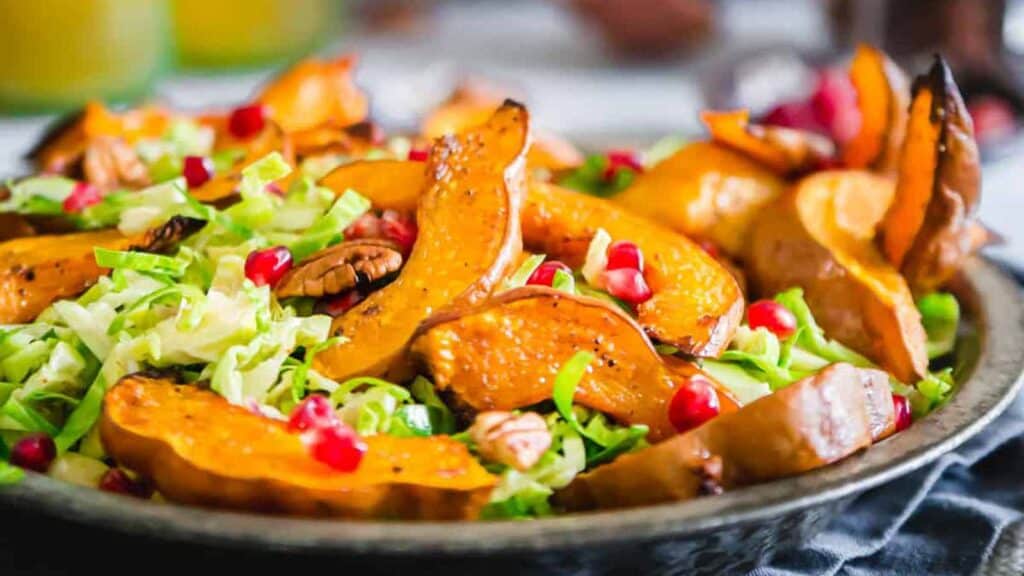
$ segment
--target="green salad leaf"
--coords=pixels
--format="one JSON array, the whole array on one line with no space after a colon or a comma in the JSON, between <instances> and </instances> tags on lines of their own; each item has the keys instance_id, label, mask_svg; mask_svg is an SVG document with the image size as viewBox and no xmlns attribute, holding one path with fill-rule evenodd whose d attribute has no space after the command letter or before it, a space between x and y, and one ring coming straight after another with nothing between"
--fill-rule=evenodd
<instances>
[{"instance_id":1,"label":"green salad leaf","mask_svg":"<svg viewBox=\"0 0 1024 576\"><path fill-rule=\"evenodd\" d=\"M960 318L960 309L958 301L952 294L936 292L928 294L917 300L917 307L921 314L922 320L927 336L927 344L928 356L932 359L945 355L952 351L955 344Z\"/></svg>"}]
</instances>

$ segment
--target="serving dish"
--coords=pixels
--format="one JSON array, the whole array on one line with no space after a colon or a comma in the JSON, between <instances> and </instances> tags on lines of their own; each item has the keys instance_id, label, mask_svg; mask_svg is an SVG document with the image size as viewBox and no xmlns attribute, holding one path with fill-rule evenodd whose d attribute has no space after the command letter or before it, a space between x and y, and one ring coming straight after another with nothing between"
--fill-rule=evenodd
<instances>
[{"instance_id":1,"label":"serving dish","mask_svg":"<svg viewBox=\"0 0 1024 576\"><path fill-rule=\"evenodd\" d=\"M525 522L482 522L474 524L322 521L271 517L179 507L132 500L73 486L31 473L22 483L0 489L2 505L48 517L108 529L123 537L158 541L180 554L182 543L200 550L244 550L248 560L285 562L297 553L330 560L333 565L387 572L424 567L451 574L499 568L524 573L614 573L625 570L635 573L671 572L693 574L736 573L768 560L778 551L795 546L812 537L861 493L924 466L949 453L993 421L1019 392L1024 364L1024 304L1014 281L992 264L975 257L951 288L963 305L966 323L958 343L958 362L964 363L964 379L949 403L904 432L836 464L808 474L683 503L608 512L587 513Z\"/></svg>"}]
</instances>

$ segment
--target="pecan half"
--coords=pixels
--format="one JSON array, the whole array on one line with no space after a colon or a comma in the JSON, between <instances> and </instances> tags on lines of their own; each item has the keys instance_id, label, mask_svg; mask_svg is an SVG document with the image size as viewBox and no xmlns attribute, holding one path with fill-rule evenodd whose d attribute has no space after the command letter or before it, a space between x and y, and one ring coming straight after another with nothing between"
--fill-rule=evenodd
<instances>
[{"instance_id":1,"label":"pecan half","mask_svg":"<svg viewBox=\"0 0 1024 576\"><path fill-rule=\"evenodd\" d=\"M339 294L353 288L363 287L399 270L403 262L401 251L397 245L389 241L380 239L361 239L341 243L317 252L286 274L276 286L275 293L279 298L298 296L318 297Z\"/></svg>"},{"instance_id":2,"label":"pecan half","mask_svg":"<svg viewBox=\"0 0 1024 576\"><path fill-rule=\"evenodd\" d=\"M531 412L516 414L509 412L490 411L479 413L469 431L470 436L475 443L478 453L487 460L503 463L521 471L527 470L537 463L550 446L552 441L551 435L543 418L538 414Z\"/></svg>"},{"instance_id":3,"label":"pecan half","mask_svg":"<svg viewBox=\"0 0 1024 576\"><path fill-rule=\"evenodd\" d=\"M150 181L147 169L131 146L121 139L112 137L99 137L91 141L85 151L82 168L86 180L104 190L108 190L123 186L127 186L135 188L148 185Z\"/></svg>"}]
</instances>

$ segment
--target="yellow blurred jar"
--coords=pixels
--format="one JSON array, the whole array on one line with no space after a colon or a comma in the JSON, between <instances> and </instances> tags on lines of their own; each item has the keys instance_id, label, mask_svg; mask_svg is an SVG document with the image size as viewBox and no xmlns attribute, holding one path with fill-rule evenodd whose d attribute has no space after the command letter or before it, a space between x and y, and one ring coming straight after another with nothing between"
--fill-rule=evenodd
<instances>
[{"instance_id":1,"label":"yellow blurred jar","mask_svg":"<svg viewBox=\"0 0 1024 576\"><path fill-rule=\"evenodd\" d=\"M232 68L258 66L296 58L314 50L324 42L340 22L340 0L174 0L174 18L178 61L185 66L195 68Z\"/></svg>"},{"instance_id":2,"label":"yellow blurred jar","mask_svg":"<svg viewBox=\"0 0 1024 576\"><path fill-rule=\"evenodd\" d=\"M168 0L0 0L0 112L30 112L72 109L91 99L111 101L129 101L146 94L166 67L171 55Z\"/></svg>"}]
</instances>

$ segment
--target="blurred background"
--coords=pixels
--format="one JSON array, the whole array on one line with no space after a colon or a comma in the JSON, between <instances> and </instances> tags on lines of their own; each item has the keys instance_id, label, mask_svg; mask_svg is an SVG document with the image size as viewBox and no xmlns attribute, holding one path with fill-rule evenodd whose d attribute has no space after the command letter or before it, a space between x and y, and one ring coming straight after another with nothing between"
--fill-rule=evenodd
<instances>
[{"instance_id":1,"label":"blurred background","mask_svg":"<svg viewBox=\"0 0 1024 576\"><path fill-rule=\"evenodd\" d=\"M391 131L413 130L422 113L444 99L459 82L468 79L491 84L528 102L540 125L591 147L645 145L667 134L700 135L697 112L704 107L744 106L759 114L800 115L801 110L779 104L805 101L838 76L829 69L841 66L859 40L879 45L911 72L923 71L932 52L941 52L952 64L971 110L986 161L982 219L1009 240L989 253L1024 266L1024 234L1016 234L1016 222L1024 212L1024 198L1017 188L1017 175L1024 167L1024 140L1019 131L1024 113L1024 0L208 0L0 0L0 176L24 172L22 157L52 120L92 99L127 104L154 99L185 110L232 106L243 101L275 70L309 53L359 53L358 83L371 95L372 118Z\"/></svg>"}]
</instances>

